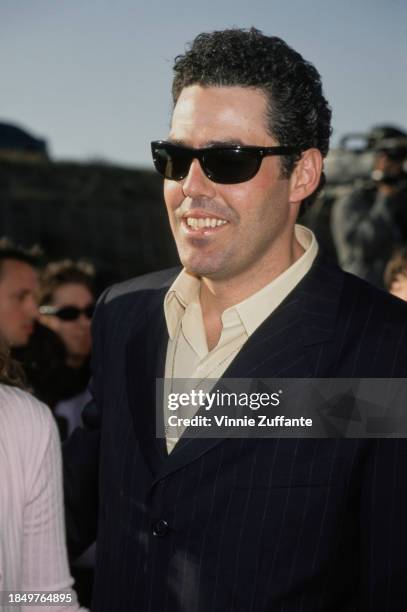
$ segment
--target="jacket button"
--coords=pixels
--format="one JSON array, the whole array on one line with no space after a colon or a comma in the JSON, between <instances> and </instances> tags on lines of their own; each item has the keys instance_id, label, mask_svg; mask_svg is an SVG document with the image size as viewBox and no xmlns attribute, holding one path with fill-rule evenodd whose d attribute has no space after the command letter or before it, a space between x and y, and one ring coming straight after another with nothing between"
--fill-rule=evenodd
<instances>
[{"instance_id":1,"label":"jacket button","mask_svg":"<svg viewBox=\"0 0 407 612\"><path fill-rule=\"evenodd\" d=\"M169 531L169 525L166 520L161 519L154 523L152 530L153 535L158 537L162 537L166 536Z\"/></svg>"}]
</instances>

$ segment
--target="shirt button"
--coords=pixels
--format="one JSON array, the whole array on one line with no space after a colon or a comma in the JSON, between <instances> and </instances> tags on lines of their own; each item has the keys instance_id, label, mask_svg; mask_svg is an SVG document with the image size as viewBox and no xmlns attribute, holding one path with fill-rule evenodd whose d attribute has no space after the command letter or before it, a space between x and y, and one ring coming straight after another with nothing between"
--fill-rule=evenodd
<instances>
[{"instance_id":1,"label":"shirt button","mask_svg":"<svg viewBox=\"0 0 407 612\"><path fill-rule=\"evenodd\" d=\"M159 537L163 537L167 535L169 531L169 525L166 520L161 519L154 523L154 524L152 528L152 532L154 536Z\"/></svg>"}]
</instances>

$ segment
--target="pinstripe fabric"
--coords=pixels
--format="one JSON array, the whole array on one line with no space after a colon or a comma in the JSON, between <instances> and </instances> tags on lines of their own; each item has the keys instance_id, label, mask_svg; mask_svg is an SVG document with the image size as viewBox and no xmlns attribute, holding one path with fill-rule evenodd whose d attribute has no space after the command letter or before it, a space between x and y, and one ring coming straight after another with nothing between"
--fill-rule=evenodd
<instances>
[{"instance_id":1,"label":"pinstripe fabric","mask_svg":"<svg viewBox=\"0 0 407 612\"><path fill-rule=\"evenodd\" d=\"M72 604L50 605L0 605L2 612L37 611L74 612L79 610L76 595L71 588L73 581L69 573L66 553L61 474L61 463L58 432L53 418L49 409L30 395L16 388L0 385L0 591L41 591L64 590L72 596Z\"/></svg>"},{"instance_id":2,"label":"pinstripe fabric","mask_svg":"<svg viewBox=\"0 0 407 612\"><path fill-rule=\"evenodd\" d=\"M407 446L404 440L266 439L181 439L169 457L163 441L155 439L155 376L162 376L167 338L161 301L175 273L169 272L152 275L114 288L104 295L94 323L95 350L93 392L97 403L87 409L88 430L76 432L67 450L66 477L70 534L76 548L87 544L98 511L98 553L93 612L332 612L405 610L407 599L406 524L407 508ZM407 306L318 258L310 272L250 338L225 373L224 377L407 377ZM168 532L155 536L160 518L168 523ZM92 466L82 473L75 469L75 462ZM93 485L98 470L100 491ZM82 495L87 495L89 504L84 508Z\"/></svg>"}]
</instances>

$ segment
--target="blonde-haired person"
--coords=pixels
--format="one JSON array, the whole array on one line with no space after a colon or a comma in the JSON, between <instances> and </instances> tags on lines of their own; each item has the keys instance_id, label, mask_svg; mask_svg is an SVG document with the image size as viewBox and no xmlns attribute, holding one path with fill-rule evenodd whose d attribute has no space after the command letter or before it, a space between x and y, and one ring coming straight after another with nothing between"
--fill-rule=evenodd
<instances>
[{"instance_id":1,"label":"blonde-haired person","mask_svg":"<svg viewBox=\"0 0 407 612\"><path fill-rule=\"evenodd\" d=\"M90 399L87 389L91 374L90 369L91 337L91 321L95 305L94 286L94 268L90 263L82 261L76 262L69 259L49 263L42 272L41 278L40 307L40 322L58 336L65 349L65 362L48 386L49 402L56 416L65 421L65 431L61 430L62 441L77 427L82 424L81 417L82 408Z\"/></svg>"},{"instance_id":2,"label":"blonde-haired person","mask_svg":"<svg viewBox=\"0 0 407 612\"><path fill-rule=\"evenodd\" d=\"M58 335L66 347L66 363L69 368L76 370L83 367L89 358L91 347L91 337L90 326L95 303L94 288L94 267L88 262L82 261L76 262L65 258L65 260L49 263L42 272L40 302L41 323L48 327Z\"/></svg>"},{"instance_id":3,"label":"blonde-haired person","mask_svg":"<svg viewBox=\"0 0 407 612\"><path fill-rule=\"evenodd\" d=\"M2 612L35 611L72 612L80 610L69 572L66 551L63 506L61 460L58 434L50 409L20 388L21 380L18 368L11 362L5 342L0 337L0 568L0 608ZM52 602L35 606L30 600L34 593L56 592ZM26 603L20 594L26 591Z\"/></svg>"},{"instance_id":4,"label":"blonde-haired person","mask_svg":"<svg viewBox=\"0 0 407 612\"><path fill-rule=\"evenodd\" d=\"M407 302L407 247L405 246L396 250L386 267L384 277L384 282L388 291L395 296Z\"/></svg>"}]
</instances>

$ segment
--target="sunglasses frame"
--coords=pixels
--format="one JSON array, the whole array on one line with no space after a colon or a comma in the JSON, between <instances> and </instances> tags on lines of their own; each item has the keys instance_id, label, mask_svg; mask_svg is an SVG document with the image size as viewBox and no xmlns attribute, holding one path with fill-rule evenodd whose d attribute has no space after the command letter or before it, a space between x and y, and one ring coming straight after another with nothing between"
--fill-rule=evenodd
<instances>
[{"instance_id":1,"label":"sunglasses frame","mask_svg":"<svg viewBox=\"0 0 407 612\"><path fill-rule=\"evenodd\" d=\"M263 158L267 156L272 156L296 154L301 153L300 149L290 146L277 146L267 147L232 145L215 146L197 149L183 146L167 141L159 140L151 142L151 147L154 165L160 175L169 180L180 181L187 177L190 170L191 163L196 158L199 162L202 170L206 176L213 182L220 184L236 184L247 181L254 177L259 171ZM237 155L240 152L252 154L256 161L256 166L255 171L246 176L235 180L219 180L219 176L208 168L205 156L210 156L213 152L217 153L223 151L234 151ZM181 151L184 156L189 153L188 165L187 170L175 178L168 176L158 168L157 153L159 149L169 150L174 152Z\"/></svg>"},{"instance_id":2,"label":"sunglasses frame","mask_svg":"<svg viewBox=\"0 0 407 612\"><path fill-rule=\"evenodd\" d=\"M92 318L95 307L95 303L93 303L82 309L72 305L68 305L60 307L59 308L55 306L51 305L44 305L39 307L40 314L47 315L55 316L63 321L69 322L76 321L80 318L81 314L84 314L88 320L91 320ZM77 311L77 315L73 318L65 318L60 316L60 312L67 309L74 309ZM88 317L88 311L92 310L92 314Z\"/></svg>"}]
</instances>

